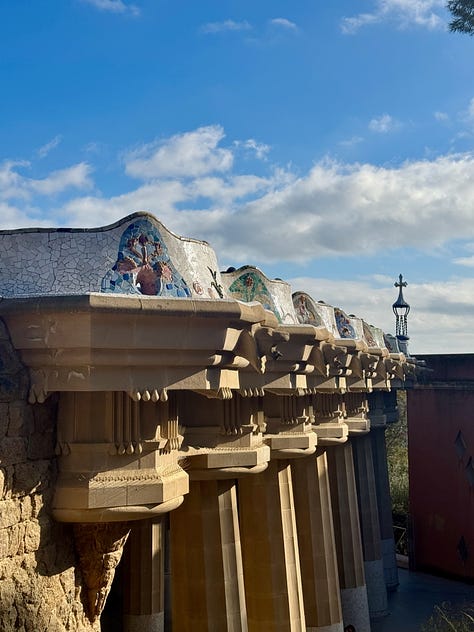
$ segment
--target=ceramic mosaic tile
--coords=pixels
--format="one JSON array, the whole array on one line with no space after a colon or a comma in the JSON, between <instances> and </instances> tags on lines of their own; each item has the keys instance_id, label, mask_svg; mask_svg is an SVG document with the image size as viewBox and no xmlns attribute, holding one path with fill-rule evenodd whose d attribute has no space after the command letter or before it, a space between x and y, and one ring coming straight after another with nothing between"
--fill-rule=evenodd
<instances>
[{"instance_id":1,"label":"ceramic mosaic tile","mask_svg":"<svg viewBox=\"0 0 474 632\"><path fill-rule=\"evenodd\" d=\"M363 338L366 343L369 347L376 347L378 346L377 342L369 325L364 321L363 322Z\"/></svg>"},{"instance_id":2,"label":"ceramic mosaic tile","mask_svg":"<svg viewBox=\"0 0 474 632\"><path fill-rule=\"evenodd\" d=\"M233 298L246 302L256 301L261 303L266 309L274 313L280 323L287 324L298 324L291 296L291 289L289 284L280 280L270 280L257 268L250 266L244 266L237 270L231 269L221 274L223 283L227 289L229 297Z\"/></svg>"},{"instance_id":3,"label":"ceramic mosaic tile","mask_svg":"<svg viewBox=\"0 0 474 632\"><path fill-rule=\"evenodd\" d=\"M304 324L309 324L315 326L324 326L324 322L318 310L314 301L311 296L303 292L295 292L292 296L295 311L299 323Z\"/></svg>"},{"instance_id":4,"label":"ceramic mosaic tile","mask_svg":"<svg viewBox=\"0 0 474 632\"><path fill-rule=\"evenodd\" d=\"M258 268L247 266L220 274L215 251L205 242L177 236L150 214L139 211L109 226L92 229L32 229L0 231L0 296L7 298L43 295L81 294L99 292L151 296L193 298L233 298L246 302L257 301L273 313L281 324L307 323L317 326L323 326L337 338L364 338L369 346L386 346L398 352L397 340L391 336L385 339L382 331L354 317L348 317L342 310L314 300L303 292L296 292L292 298L289 284L279 279L269 280Z\"/></svg>"},{"instance_id":5,"label":"ceramic mosaic tile","mask_svg":"<svg viewBox=\"0 0 474 632\"><path fill-rule=\"evenodd\" d=\"M111 269L106 273L101 283L101 291L108 293L143 294L151 296L191 297L191 291L177 269L170 257L166 245L156 224L145 218L141 218L129 224L121 237L116 261Z\"/></svg>"},{"instance_id":6,"label":"ceramic mosaic tile","mask_svg":"<svg viewBox=\"0 0 474 632\"><path fill-rule=\"evenodd\" d=\"M370 330L371 334L376 346L380 348L385 348L386 346L383 331L379 328L375 327L375 326L364 323L369 330Z\"/></svg>"},{"instance_id":7,"label":"ceramic mosaic tile","mask_svg":"<svg viewBox=\"0 0 474 632\"><path fill-rule=\"evenodd\" d=\"M356 333L350 319L348 317L340 308L334 308L334 314L337 328L340 338L351 339L356 338Z\"/></svg>"},{"instance_id":8,"label":"ceramic mosaic tile","mask_svg":"<svg viewBox=\"0 0 474 632\"><path fill-rule=\"evenodd\" d=\"M222 284L215 253L211 247L205 242L179 237L167 229L154 217L146 213L135 213L107 227L92 229L35 229L0 231L1 262L0 275L0 296L13 297L39 295L82 294L90 292L99 292L155 296L225 298L226 294Z\"/></svg>"},{"instance_id":9,"label":"ceramic mosaic tile","mask_svg":"<svg viewBox=\"0 0 474 632\"><path fill-rule=\"evenodd\" d=\"M312 305L315 311L321 320L324 327L336 338L340 338L340 335L337 326L335 317L334 308L322 301L314 302L313 300Z\"/></svg>"},{"instance_id":10,"label":"ceramic mosaic tile","mask_svg":"<svg viewBox=\"0 0 474 632\"><path fill-rule=\"evenodd\" d=\"M351 323L354 333L354 339L364 340L364 324L361 318L358 318L352 314L347 317Z\"/></svg>"}]
</instances>

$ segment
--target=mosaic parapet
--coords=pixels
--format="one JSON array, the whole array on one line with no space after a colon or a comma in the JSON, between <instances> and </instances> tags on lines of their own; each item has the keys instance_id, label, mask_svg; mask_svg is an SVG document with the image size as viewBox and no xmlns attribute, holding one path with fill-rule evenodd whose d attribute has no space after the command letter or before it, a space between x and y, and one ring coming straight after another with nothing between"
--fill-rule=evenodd
<instances>
[{"instance_id":1,"label":"mosaic parapet","mask_svg":"<svg viewBox=\"0 0 474 632\"><path fill-rule=\"evenodd\" d=\"M232 268L222 274L222 281L229 295L245 302L259 302L275 315L280 325L280 331L288 338L279 340L273 347L273 356L268 359L265 381L268 388L269 376L285 367L288 373L293 375L294 382L305 388L322 388L323 382L327 388L342 391L348 388L353 391L377 388L388 388L390 378L393 374L392 366L384 360L390 354L385 346L382 332L353 315L348 315L341 309L327 304L321 301L317 302L304 292L297 292L292 295L290 285L278 279L270 280L259 269L252 266L245 266L236 270Z\"/></svg>"},{"instance_id":2,"label":"mosaic parapet","mask_svg":"<svg viewBox=\"0 0 474 632\"><path fill-rule=\"evenodd\" d=\"M313 324L317 326L324 326L333 335L335 339L350 340L357 340L362 341L369 346L376 346L375 343L371 345L367 342L365 332L365 324L361 319L352 315L348 316L341 308L331 306L323 301L315 301L309 294L299 291L293 293L292 297L295 311L299 323L303 324Z\"/></svg>"},{"instance_id":3,"label":"mosaic parapet","mask_svg":"<svg viewBox=\"0 0 474 632\"><path fill-rule=\"evenodd\" d=\"M343 345L358 352L358 358L361 362L364 375L371 376L373 386L386 382L388 378L401 380L414 373L412 364L406 356L407 352L406 345L402 345L396 337L385 333L380 328L370 324L352 314L348 315L340 308L329 305L323 301L315 301L310 295L303 292L293 292L293 301L298 322L326 328L332 335L336 344ZM361 374L361 370L351 371ZM355 362L351 360L353 367Z\"/></svg>"},{"instance_id":4,"label":"mosaic parapet","mask_svg":"<svg viewBox=\"0 0 474 632\"><path fill-rule=\"evenodd\" d=\"M377 388L388 388L393 379L403 379L406 371L403 367L406 359L400 349L388 348L387 339L382 330L353 315L347 315L342 309L329 305L323 301L316 302L311 296L303 292L294 292L293 297L294 306L298 321L302 324L311 324L324 327L331 332L334 344L324 350L326 356L335 353L339 348L339 354L333 362L340 365L339 373L351 391ZM340 353L342 347L348 352L343 358Z\"/></svg>"},{"instance_id":5,"label":"mosaic parapet","mask_svg":"<svg viewBox=\"0 0 474 632\"><path fill-rule=\"evenodd\" d=\"M258 268L251 266L243 266L237 270L231 268L221 274L223 283L226 287L228 295L238 300L252 304L258 302L276 318L275 327L271 330L263 329L256 334L258 344L263 348L270 349L265 354L265 369L260 385L280 393L304 389L308 387L306 375L314 371L311 356L312 352L319 347L320 341L329 339L332 334L324 327L319 327L312 324L299 324L295 311L291 295L291 285L279 279L270 279ZM249 375L242 374L243 384Z\"/></svg>"},{"instance_id":6,"label":"mosaic parapet","mask_svg":"<svg viewBox=\"0 0 474 632\"><path fill-rule=\"evenodd\" d=\"M208 390L272 387L295 391L310 386L305 375L338 376L353 370L355 353L370 348L362 321L324 303L316 303L307 295L306 305L312 305L313 320L302 321L293 304L290 285L279 279L269 280L259 269L250 266L219 273L215 252L207 243L177 236L151 215L141 212L129 216L109 226L95 229L32 229L1 232L3 273L0 277L3 313L16 344L31 372L30 400L40 401L54 390L121 390L150 394L166 388ZM119 356L125 348L130 348L125 366L120 364ZM38 299L54 299L54 303L29 304ZM82 298L89 294L89 300L78 303L71 302L71 297ZM114 326L111 330L107 312L114 313ZM335 387L334 380L326 382L329 389ZM70 333L74 338L74 351L71 347ZM145 322L150 330L145 337Z\"/></svg>"},{"instance_id":7,"label":"mosaic parapet","mask_svg":"<svg viewBox=\"0 0 474 632\"><path fill-rule=\"evenodd\" d=\"M323 301L316 301L308 294L301 291L296 291L292 296L295 312L299 323L304 324L311 324L315 326L324 327L333 335L335 339L346 340L359 340L369 348L377 348L384 349L387 347L382 330L367 323L363 320L353 315L348 315L340 308L331 306Z\"/></svg>"},{"instance_id":8,"label":"mosaic parapet","mask_svg":"<svg viewBox=\"0 0 474 632\"><path fill-rule=\"evenodd\" d=\"M238 269L230 268L226 271L221 273L222 282L227 291L228 297L247 302L258 302L275 315L279 323L286 324L298 324L293 304L291 293L291 286L286 282L279 279L269 279L262 271L255 267L246 265Z\"/></svg>"},{"instance_id":9,"label":"mosaic parapet","mask_svg":"<svg viewBox=\"0 0 474 632\"><path fill-rule=\"evenodd\" d=\"M42 228L0 231L1 264L0 283L0 295L6 298L27 296L84 294L92 292L184 298L225 298L225 292L221 282L215 252L206 242L177 236L153 216L144 212L138 212L108 226L91 229L68 228L46 229Z\"/></svg>"}]
</instances>

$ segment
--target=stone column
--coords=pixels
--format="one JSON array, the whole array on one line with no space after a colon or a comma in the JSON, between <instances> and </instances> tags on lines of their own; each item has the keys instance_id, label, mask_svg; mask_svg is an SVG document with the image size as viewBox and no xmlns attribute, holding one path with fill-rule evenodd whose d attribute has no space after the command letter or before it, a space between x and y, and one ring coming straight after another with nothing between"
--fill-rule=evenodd
<instances>
[{"instance_id":1,"label":"stone column","mask_svg":"<svg viewBox=\"0 0 474 632\"><path fill-rule=\"evenodd\" d=\"M371 438L377 502L381 540L381 547L385 580L387 590L391 591L396 589L399 583L392 515L392 506L388 470L386 444L385 440L386 420L384 405L386 395L391 395L391 393L375 392L369 396L369 414L371 425L370 439Z\"/></svg>"},{"instance_id":2,"label":"stone column","mask_svg":"<svg viewBox=\"0 0 474 632\"><path fill-rule=\"evenodd\" d=\"M374 618L384 616L388 613L387 606L387 596L382 555L379 519L372 452L371 436L367 434L352 438L354 459L355 475L357 488L365 573L370 616Z\"/></svg>"},{"instance_id":3,"label":"stone column","mask_svg":"<svg viewBox=\"0 0 474 632\"><path fill-rule=\"evenodd\" d=\"M328 465L338 566L342 608L344 625L353 625L358 632L370 632L370 622L364 568L357 498L352 450L352 446L350 442L340 446L327 448Z\"/></svg>"},{"instance_id":4,"label":"stone column","mask_svg":"<svg viewBox=\"0 0 474 632\"><path fill-rule=\"evenodd\" d=\"M326 452L324 448L318 448L316 456L292 461L292 472L303 591L307 632L343 632L342 614L335 542Z\"/></svg>"},{"instance_id":5,"label":"stone column","mask_svg":"<svg viewBox=\"0 0 474 632\"><path fill-rule=\"evenodd\" d=\"M237 507L236 486L234 480L208 480L191 482L189 493L181 507L170 514L171 565L172 585L172 629L181 632L242 632L247 630L247 619Z\"/></svg>"},{"instance_id":6,"label":"stone column","mask_svg":"<svg viewBox=\"0 0 474 632\"><path fill-rule=\"evenodd\" d=\"M124 632L163 632L164 624L164 526L167 517L163 516L156 520L146 520L133 522L123 561L124 567L123 577L125 581L124 592Z\"/></svg>"},{"instance_id":7,"label":"stone column","mask_svg":"<svg viewBox=\"0 0 474 632\"><path fill-rule=\"evenodd\" d=\"M240 479L238 483L240 520L246 596L247 600L248 626L250 632L300 632L305 629L305 620L297 535L291 470L289 460L272 460L267 470L261 474Z\"/></svg>"}]
</instances>

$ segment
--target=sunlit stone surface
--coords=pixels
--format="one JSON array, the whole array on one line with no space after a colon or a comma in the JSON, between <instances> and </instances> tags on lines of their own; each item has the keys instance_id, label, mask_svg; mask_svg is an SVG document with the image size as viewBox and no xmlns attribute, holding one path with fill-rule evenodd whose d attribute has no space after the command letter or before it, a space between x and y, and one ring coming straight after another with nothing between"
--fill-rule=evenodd
<instances>
[{"instance_id":1,"label":"sunlit stone surface","mask_svg":"<svg viewBox=\"0 0 474 632\"><path fill-rule=\"evenodd\" d=\"M108 227L93 229L35 229L0 232L0 315L2 319L0 429L1 521L0 572L7 578L27 568L25 583L0 595L0 628L6 632L27 625L44 630L44 613L28 601L30 593L43 590L42 572L49 573L55 603L51 629L90 631L112 629L107 604L116 604L112 615L126 631L158 632L173 623L179 631L338 631L352 623L359 632L370 630L365 572L374 586L373 563L380 548L377 506L384 489L369 485L358 499L352 457L352 441L364 442L357 454L357 471L373 481L372 450L383 444L363 439L370 432L369 397L403 385L406 376L414 376L405 358L379 328L291 287L284 280L270 280L253 265L221 273L214 250L204 242L176 236L151 215L137 212ZM369 590L369 602L379 615L383 610L385 586L380 578L377 595ZM63 529L54 547L42 531ZM24 554L46 560L41 570L24 559ZM384 398L371 413L374 419L384 415ZM385 452L381 447L376 471L386 469ZM78 575L72 567L74 546L77 552Z\"/></svg>"}]
</instances>

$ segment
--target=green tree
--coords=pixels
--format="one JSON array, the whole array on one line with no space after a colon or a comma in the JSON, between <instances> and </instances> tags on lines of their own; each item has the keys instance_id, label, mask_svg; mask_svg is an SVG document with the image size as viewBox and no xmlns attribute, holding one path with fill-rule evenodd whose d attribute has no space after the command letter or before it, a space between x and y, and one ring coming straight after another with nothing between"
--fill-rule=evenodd
<instances>
[{"instance_id":1,"label":"green tree","mask_svg":"<svg viewBox=\"0 0 474 632\"><path fill-rule=\"evenodd\" d=\"M468 33L470 35L474 35L474 0L449 0L447 7L454 19L449 23L449 29L454 32Z\"/></svg>"},{"instance_id":2,"label":"green tree","mask_svg":"<svg viewBox=\"0 0 474 632\"><path fill-rule=\"evenodd\" d=\"M408 441L406 403L406 392L402 390L397 391L397 404L399 415L399 421L388 426L386 434L387 457L393 513L400 517L408 515L409 495L408 466Z\"/></svg>"}]
</instances>

